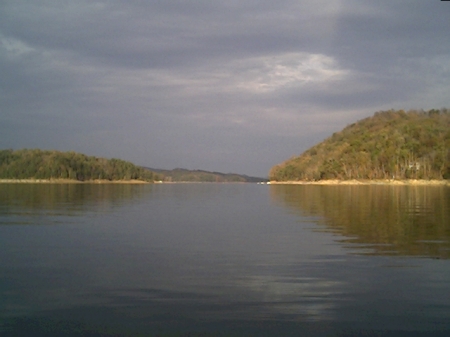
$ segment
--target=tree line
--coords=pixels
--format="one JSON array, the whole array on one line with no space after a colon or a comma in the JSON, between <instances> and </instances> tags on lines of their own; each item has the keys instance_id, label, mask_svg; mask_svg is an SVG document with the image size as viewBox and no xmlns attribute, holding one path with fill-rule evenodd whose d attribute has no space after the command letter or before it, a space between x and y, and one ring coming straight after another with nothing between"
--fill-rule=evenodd
<instances>
[{"instance_id":1,"label":"tree line","mask_svg":"<svg viewBox=\"0 0 450 337\"><path fill-rule=\"evenodd\" d=\"M271 180L280 181L295 180L350 179L450 179L450 111L446 109L434 109L427 111L419 110L413 110L406 112L402 110L396 111L392 110L377 112L371 117L359 121L350 125L296 157L290 159L272 168L269 174Z\"/></svg>"},{"instance_id":2,"label":"tree line","mask_svg":"<svg viewBox=\"0 0 450 337\"><path fill-rule=\"evenodd\" d=\"M215 172L200 170L192 170L177 168L172 170L150 169L164 176L164 181L171 182L237 182L255 182L268 181L264 178L254 177L232 173L227 173Z\"/></svg>"},{"instance_id":3,"label":"tree line","mask_svg":"<svg viewBox=\"0 0 450 337\"><path fill-rule=\"evenodd\" d=\"M150 170L137 166L129 162L118 159L108 159L85 155L80 153L71 152L48 151L37 149L29 149L15 150L8 149L6 150L0 150L0 179L68 179L82 181L94 180L98 179L107 180L136 180L151 181L160 180L159 176Z\"/></svg>"}]
</instances>

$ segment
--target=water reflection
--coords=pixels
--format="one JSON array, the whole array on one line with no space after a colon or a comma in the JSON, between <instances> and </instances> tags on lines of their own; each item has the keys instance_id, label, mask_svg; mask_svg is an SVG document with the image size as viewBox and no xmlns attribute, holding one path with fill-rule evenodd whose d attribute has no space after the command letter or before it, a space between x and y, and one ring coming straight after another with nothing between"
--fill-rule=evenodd
<instances>
[{"instance_id":1,"label":"water reflection","mask_svg":"<svg viewBox=\"0 0 450 337\"><path fill-rule=\"evenodd\" d=\"M293 211L303 216L319 216L324 218L320 225L323 230L334 232L345 237L341 241L348 244L348 248L357 249L358 253L366 254L387 255L419 256L448 259L450 255L450 188L442 186L333 186L275 185L270 188L272 200L288 207Z\"/></svg>"},{"instance_id":2,"label":"water reflection","mask_svg":"<svg viewBox=\"0 0 450 337\"><path fill-rule=\"evenodd\" d=\"M438 245L442 251L448 247L448 190L398 189L363 187L271 186L271 198L265 185L247 184L156 184L142 185L59 185L9 186L8 199L1 192L0 223L9 224L29 213L29 223L52 223L56 218L63 224L56 226L0 226L0 335L21 336L79 336L290 336L309 335L336 336L346 330L351 335L401 335L401 331L432 331L440 329L448 334L450 306L444 294L449 292L450 277L448 261L429 259L410 259L387 256L365 256L353 254L334 241L336 231L349 247L369 247L378 254L403 254L407 234L413 245ZM382 234L372 234L371 229L391 235L381 241ZM415 255L440 256L418 250ZM368 326L382 330L367 333ZM425 226L435 236L416 226Z\"/></svg>"},{"instance_id":3,"label":"water reflection","mask_svg":"<svg viewBox=\"0 0 450 337\"><path fill-rule=\"evenodd\" d=\"M131 203L136 200L141 198L151 191L152 185L112 184L7 184L0 184L0 214L2 217L0 224L39 224L38 217L59 216L73 216L88 211L93 211L98 212L110 210L120 205Z\"/></svg>"}]
</instances>

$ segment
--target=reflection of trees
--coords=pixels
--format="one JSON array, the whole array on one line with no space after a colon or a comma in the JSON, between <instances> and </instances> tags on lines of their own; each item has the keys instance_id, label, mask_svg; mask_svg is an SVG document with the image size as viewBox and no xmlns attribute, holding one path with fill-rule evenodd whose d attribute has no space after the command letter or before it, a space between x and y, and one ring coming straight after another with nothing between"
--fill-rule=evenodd
<instances>
[{"instance_id":1,"label":"reflection of trees","mask_svg":"<svg viewBox=\"0 0 450 337\"><path fill-rule=\"evenodd\" d=\"M271 195L274 200L283 204L305 216L315 215L325 217L324 224L327 230L335 232L346 237L342 242L356 243L368 248L372 248L375 254L409 255L442 258L450 258L450 191L449 187L423 186L329 186L298 185L271 185Z\"/></svg>"},{"instance_id":2,"label":"reflection of trees","mask_svg":"<svg viewBox=\"0 0 450 337\"><path fill-rule=\"evenodd\" d=\"M30 211L56 211L60 210L71 211L78 211L87 208L107 208L122 204L140 197L145 193L151 191L151 185L129 184L23 184L13 184L0 184L0 211L4 213Z\"/></svg>"}]
</instances>

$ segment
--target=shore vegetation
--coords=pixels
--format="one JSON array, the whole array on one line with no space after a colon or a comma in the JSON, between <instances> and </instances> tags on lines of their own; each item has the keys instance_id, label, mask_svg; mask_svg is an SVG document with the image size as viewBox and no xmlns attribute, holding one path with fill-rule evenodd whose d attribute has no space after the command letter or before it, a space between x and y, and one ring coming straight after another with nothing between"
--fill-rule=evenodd
<instances>
[{"instance_id":1,"label":"shore vegetation","mask_svg":"<svg viewBox=\"0 0 450 337\"><path fill-rule=\"evenodd\" d=\"M272 168L268 177L274 182L293 181L356 180L450 180L450 110L444 108L439 110L434 109L427 111L414 110L406 112L402 110L396 111L392 110L377 112L372 117L366 118L350 125L301 154L290 159Z\"/></svg>"},{"instance_id":2,"label":"shore vegetation","mask_svg":"<svg viewBox=\"0 0 450 337\"><path fill-rule=\"evenodd\" d=\"M63 181L144 181L151 182L161 179L157 174L149 170L135 165L130 162L118 159L105 159L74 152L66 152L31 149L13 150L10 149L6 150L0 150L0 179L10 181L16 180L29 181L54 181L58 180Z\"/></svg>"}]
</instances>

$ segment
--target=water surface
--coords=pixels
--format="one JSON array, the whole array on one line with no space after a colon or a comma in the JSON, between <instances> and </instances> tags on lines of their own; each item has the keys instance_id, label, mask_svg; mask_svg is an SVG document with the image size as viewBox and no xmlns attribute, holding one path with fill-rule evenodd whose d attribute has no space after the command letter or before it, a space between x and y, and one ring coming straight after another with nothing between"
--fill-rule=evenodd
<instances>
[{"instance_id":1,"label":"water surface","mask_svg":"<svg viewBox=\"0 0 450 337\"><path fill-rule=\"evenodd\" d=\"M371 336L450 336L450 188L443 186L310 186L238 184L79 185L1 184L0 189L0 334L8 336L349 336L365 334Z\"/></svg>"}]
</instances>

